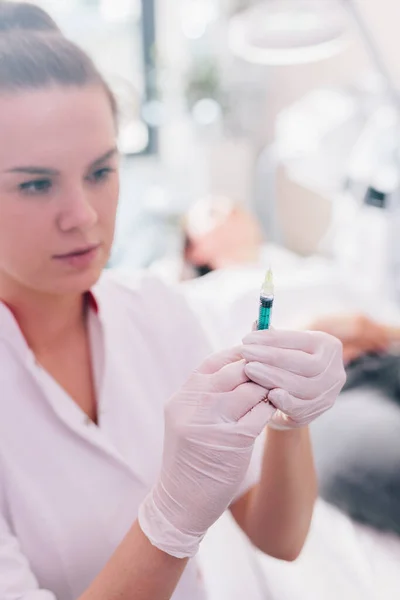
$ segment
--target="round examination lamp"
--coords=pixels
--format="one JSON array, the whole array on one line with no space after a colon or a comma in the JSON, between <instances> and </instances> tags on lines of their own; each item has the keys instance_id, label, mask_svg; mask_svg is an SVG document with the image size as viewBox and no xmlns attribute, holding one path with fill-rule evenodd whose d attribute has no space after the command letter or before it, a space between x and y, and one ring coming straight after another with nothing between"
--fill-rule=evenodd
<instances>
[{"instance_id":1,"label":"round examination lamp","mask_svg":"<svg viewBox=\"0 0 400 600\"><path fill-rule=\"evenodd\" d=\"M263 65L294 65L323 60L341 52L348 43L349 24L346 12L340 2L332 0L265 0L235 15L230 21L228 34L231 51L237 56L252 63Z\"/></svg>"}]
</instances>

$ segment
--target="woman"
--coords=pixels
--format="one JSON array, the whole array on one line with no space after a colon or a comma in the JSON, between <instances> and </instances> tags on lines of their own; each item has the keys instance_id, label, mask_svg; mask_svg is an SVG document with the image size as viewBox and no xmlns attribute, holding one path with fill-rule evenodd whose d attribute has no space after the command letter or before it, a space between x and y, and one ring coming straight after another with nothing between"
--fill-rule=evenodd
<instances>
[{"instance_id":1,"label":"woman","mask_svg":"<svg viewBox=\"0 0 400 600\"><path fill-rule=\"evenodd\" d=\"M240 347L207 357L208 344L189 308L179 296L151 278L138 278L130 286L102 273L111 249L118 195L118 157L116 149L116 112L114 98L87 56L61 36L50 19L38 9L23 4L0 2L0 229L0 411L0 595L1 599L122 600L196 599L204 597L194 558L205 532L228 507L251 540L265 552L290 561L299 554L308 530L317 489L307 425L332 405L344 381L340 344L331 336L319 333L251 332ZM260 476L249 464L255 439L268 423L269 429Z\"/></svg>"}]
</instances>

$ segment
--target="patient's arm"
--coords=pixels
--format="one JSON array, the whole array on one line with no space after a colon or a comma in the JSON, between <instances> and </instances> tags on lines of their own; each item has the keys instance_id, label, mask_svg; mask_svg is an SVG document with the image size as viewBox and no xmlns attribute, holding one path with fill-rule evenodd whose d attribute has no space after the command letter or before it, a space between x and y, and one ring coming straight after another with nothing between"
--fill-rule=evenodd
<instances>
[{"instance_id":1,"label":"patient's arm","mask_svg":"<svg viewBox=\"0 0 400 600\"><path fill-rule=\"evenodd\" d=\"M347 363L357 358L366 353L377 353L384 352L388 350L393 337L393 330L377 322L362 314L340 314L338 315L331 315L318 318L309 325L307 329L323 331L335 336L341 340L343 344L343 352L344 362Z\"/></svg>"}]
</instances>

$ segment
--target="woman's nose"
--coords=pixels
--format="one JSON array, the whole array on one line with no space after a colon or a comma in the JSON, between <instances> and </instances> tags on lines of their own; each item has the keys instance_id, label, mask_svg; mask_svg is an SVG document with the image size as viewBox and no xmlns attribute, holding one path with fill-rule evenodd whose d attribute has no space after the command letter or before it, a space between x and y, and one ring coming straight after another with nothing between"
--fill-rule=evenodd
<instances>
[{"instance_id":1,"label":"woman's nose","mask_svg":"<svg viewBox=\"0 0 400 600\"><path fill-rule=\"evenodd\" d=\"M84 190L76 190L68 196L63 204L63 208L58 217L58 227L64 232L75 230L87 230L92 228L98 221L98 216L97 212L92 205L87 194L85 194Z\"/></svg>"}]
</instances>

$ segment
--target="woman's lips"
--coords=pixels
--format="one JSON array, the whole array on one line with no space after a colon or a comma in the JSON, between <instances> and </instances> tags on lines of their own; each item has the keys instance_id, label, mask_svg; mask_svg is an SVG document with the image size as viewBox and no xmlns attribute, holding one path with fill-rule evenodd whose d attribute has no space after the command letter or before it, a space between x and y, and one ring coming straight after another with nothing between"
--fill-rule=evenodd
<instances>
[{"instance_id":1,"label":"woman's lips","mask_svg":"<svg viewBox=\"0 0 400 600\"><path fill-rule=\"evenodd\" d=\"M70 253L62 255L57 255L53 258L58 261L78 269L84 269L90 266L94 261L97 257L100 248L100 244L95 244L97 245L92 245L85 248L75 250Z\"/></svg>"}]
</instances>

